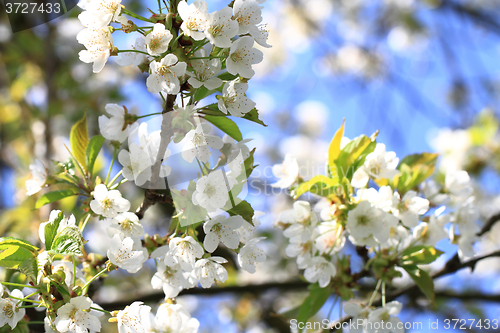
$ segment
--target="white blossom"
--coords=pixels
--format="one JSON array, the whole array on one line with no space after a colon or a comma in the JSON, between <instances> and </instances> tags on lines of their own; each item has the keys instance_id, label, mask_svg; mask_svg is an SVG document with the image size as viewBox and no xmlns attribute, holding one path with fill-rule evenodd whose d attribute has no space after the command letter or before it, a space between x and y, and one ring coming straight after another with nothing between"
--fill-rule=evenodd
<instances>
[{"instance_id":1,"label":"white blossom","mask_svg":"<svg viewBox=\"0 0 500 333\"><path fill-rule=\"evenodd\" d=\"M384 178L390 179L397 175L399 172L396 168L400 160L396 156L395 152L386 152L386 148L384 144L378 143L377 144L374 151L366 156L363 166L357 169L354 174L351 183L352 186L359 188L365 187L371 177L375 179Z\"/></svg>"},{"instance_id":2,"label":"white blossom","mask_svg":"<svg viewBox=\"0 0 500 333\"><path fill-rule=\"evenodd\" d=\"M57 316L54 322L54 324L57 330L62 333L67 332L83 333L92 332L99 332L101 328L101 324L97 316L96 316L91 312L89 312L90 308L94 304L90 298L83 296L79 296L71 299L70 302L63 305L57 311Z\"/></svg>"},{"instance_id":3,"label":"white blossom","mask_svg":"<svg viewBox=\"0 0 500 333\"><path fill-rule=\"evenodd\" d=\"M230 146L229 151L227 154L227 158L229 162L237 158L240 153L243 159L247 159L250 155L250 150L246 144L251 141L253 140L251 139L245 139L240 141L236 141L232 138L229 135L225 134L222 139L224 145L228 145Z\"/></svg>"},{"instance_id":4,"label":"white blossom","mask_svg":"<svg viewBox=\"0 0 500 333\"><path fill-rule=\"evenodd\" d=\"M110 262L119 267L126 270L130 273L135 273L141 269L143 264L148 258L148 253L146 249L139 244L135 244L133 238L127 237L122 240L117 233L111 240L110 247L107 253Z\"/></svg>"},{"instance_id":5,"label":"white blossom","mask_svg":"<svg viewBox=\"0 0 500 333\"><path fill-rule=\"evenodd\" d=\"M22 320L25 315L26 311L24 308L19 308L18 300L8 298L8 296L12 296L18 298L24 298L22 291L18 289L15 289L11 292L10 292L2 287L0 296L6 292L9 294L6 298L0 298L0 327L8 324L13 330L16 327L19 321Z\"/></svg>"},{"instance_id":6,"label":"white blossom","mask_svg":"<svg viewBox=\"0 0 500 333\"><path fill-rule=\"evenodd\" d=\"M118 311L116 316L117 320L118 332L121 333L146 333L145 329L144 324L148 319L151 308L139 301L137 301L128 306L123 310Z\"/></svg>"},{"instance_id":7,"label":"white blossom","mask_svg":"<svg viewBox=\"0 0 500 333\"><path fill-rule=\"evenodd\" d=\"M191 163L195 157L200 161L204 163L208 162L210 159L211 153L209 148L218 149L222 148L223 144L222 140L218 136L210 135L209 134L211 130L211 126L206 123L200 123L196 128L192 130L187 133L184 139L185 143L182 152L182 156L187 162Z\"/></svg>"},{"instance_id":8,"label":"white blossom","mask_svg":"<svg viewBox=\"0 0 500 333\"><path fill-rule=\"evenodd\" d=\"M346 227L347 230L354 239L361 240L371 236L381 243L385 242L389 238L390 232L390 225L386 225L381 210L372 206L368 201L361 201L354 209L349 211Z\"/></svg>"},{"instance_id":9,"label":"white blossom","mask_svg":"<svg viewBox=\"0 0 500 333\"><path fill-rule=\"evenodd\" d=\"M200 324L196 318L191 318L190 314L179 304L169 304L165 303L161 304L157 311L154 321L154 331L147 331L150 332L158 332L181 333L197 333Z\"/></svg>"},{"instance_id":10,"label":"white blossom","mask_svg":"<svg viewBox=\"0 0 500 333\"><path fill-rule=\"evenodd\" d=\"M30 164L29 167L31 173L31 177L27 180L25 184L26 188L26 194L29 196L33 195L39 192L45 184L47 176L47 171L43 163L39 160L35 160L35 164Z\"/></svg>"},{"instance_id":11,"label":"white blossom","mask_svg":"<svg viewBox=\"0 0 500 333\"><path fill-rule=\"evenodd\" d=\"M240 250L238 254L238 262L241 268L246 271L252 274L256 272L255 264L259 262L264 262L266 258L264 251L255 245L261 240L266 238L264 237L260 237L252 239L245 244Z\"/></svg>"},{"instance_id":12,"label":"white blossom","mask_svg":"<svg viewBox=\"0 0 500 333\"><path fill-rule=\"evenodd\" d=\"M129 134L130 126L127 122L126 116L129 114L126 108L117 104L107 104L105 107L106 112L112 116L109 119L106 115L102 115L98 117L100 132L104 138L113 141L119 141L120 143L124 142L127 138Z\"/></svg>"},{"instance_id":13,"label":"white blossom","mask_svg":"<svg viewBox=\"0 0 500 333\"><path fill-rule=\"evenodd\" d=\"M462 197L460 198L466 197L472 194L473 190L471 183L470 177L466 171L461 170L459 171L447 172L445 179L445 189L451 194L457 197Z\"/></svg>"},{"instance_id":14,"label":"white blossom","mask_svg":"<svg viewBox=\"0 0 500 333\"><path fill-rule=\"evenodd\" d=\"M306 280L312 283L318 282L321 288L325 288L330 282L331 278L336 275L336 269L332 262L327 261L324 257L318 256L310 259L306 264L306 268L304 272L304 276Z\"/></svg>"},{"instance_id":15,"label":"white blossom","mask_svg":"<svg viewBox=\"0 0 500 333\"><path fill-rule=\"evenodd\" d=\"M143 227L140 223L137 215L131 212L124 212L111 219L111 225L106 229L109 237L114 237L114 235L119 235L121 240L125 238L129 237L133 239L135 243L140 244L140 238L144 235L144 231Z\"/></svg>"},{"instance_id":16,"label":"white blossom","mask_svg":"<svg viewBox=\"0 0 500 333\"><path fill-rule=\"evenodd\" d=\"M196 259L202 257L204 253L202 246L191 236L189 236L182 238L178 237L172 238L169 242L169 248L168 252L165 257L165 264L169 266L173 266L178 263L182 268L184 270L189 272L193 269Z\"/></svg>"},{"instance_id":17,"label":"white blossom","mask_svg":"<svg viewBox=\"0 0 500 333\"><path fill-rule=\"evenodd\" d=\"M204 31L206 38L213 44L217 47L223 48L227 48L231 46L231 38L235 36L238 32L239 27L237 22L232 19L232 8L226 7L222 9L213 13L209 14L207 24Z\"/></svg>"},{"instance_id":18,"label":"white blossom","mask_svg":"<svg viewBox=\"0 0 500 333\"><path fill-rule=\"evenodd\" d=\"M178 5L178 12L183 21L181 28L185 35L191 37L195 40L201 40L205 38L205 34L203 32L208 25L209 17L207 4L205 1L197 0L192 3L193 4L188 5L186 1L180 1Z\"/></svg>"},{"instance_id":19,"label":"white blossom","mask_svg":"<svg viewBox=\"0 0 500 333\"><path fill-rule=\"evenodd\" d=\"M262 21L261 11L261 7L256 0L235 0L233 6L233 19L237 21L239 25L239 29L238 34L242 35L250 32L250 30Z\"/></svg>"},{"instance_id":20,"label":"white blossom","mask_svg":"<svg viewBox=\"0 0 500 333\"><path fill-rule=\"evenodd\" d=\"M203 288L209 288L217 281L224 283L228 278L228 274L225 268L220 264L227 263L227 260L221 257L211 257L206 259L201 259L196 262L193 272L192 271L193 276L197 278Z\"/></svg>"},{"instance_id":21,"label":"white blossom","mask_svg":"<svg viewBox=\"0 0 500 333\"><path fill-rule=\"evenodd\" d=\"M294 184L297 179L299 175L299 167L296 158L290 154L286 154L284 160L282 164L277 164L272 167L272 171L274 176L279 179L276 183L270 185L274 187L284 188L288 188Z\"/></svg>"},{"instance_id":22,"label":"white blossom","mask_svg":"<svg viewBox=\"0 0 500 333\"><path fill-rule=\"evenodd\" d=\"M263 59L263 53L259 50L253 48L254 40L251 36L244 36L233 42L230 47L230 52L226 62L227 69L229 73L236 75L237 74L245 78L250 78L254 76L255 72L252 68L252 65L260 63Z\"/></svg>"},{"instance_id":23,"label":"white blossom","mask_svg":"<svg viewBox=\"0 0 500 333\"><path fill-rule=\"evenodd\" d=\"M157 273L154 274L151 280L151 284L154 289L163 289L166 298L172 298L177 296L181 290L190 286L184 274L186 274L179 264L176 264L171 266L167 266L164 261L160 261L157 265Z\"/></svg>"},{"instance_id":24,"label":"white blossom","mask_svg":"<svg viewBox=\"0 0 500 333\"><path fill-rule=\"evenodd\" d=\"M392 332L397 333L404 333L404 327L400 319L394 316L398 315L402 308L402 304L396 301L393 301L388 303L383 307L375 309L369 313L366 328L366 333L388 333Z\"/></svg>"},{"instance_id":25,"label":"white blossom","mask_svg":"<svg viewBox=\"0 0 500 333\"><path fill-rule=\"evenodd\" d=\"M271 48L272 46L267 43L267 41L269 37L269 32L267 29L267 25L263 24L261 24L250 28L249 32L252 37L253 39L254 37L255 42L263 47L267 48Z\"/></svg>"},{"instance_id":26,"label":"white blossom","mask_svg":"<svg viewBox=\"0 0 500 333\"><path fill-rule=\"evenodd\" d=\"M259 211L255 211L253 216L252 219L252 224L248 223L243 223L243 225L239 228L237 230L238 233L240 238L240 242L245 244L249 242L253 237L253 233L256 228L261 224L259 217L264 215L266 213Z\"/></svg>"},{"instance_id":27,"label":"white blossom","mask_svg":"<svg viewBox=\"0 0 500 333\"><path fill-rule=\"evenodd\" d=\"M399 218L404 225L409 228L412 228L418 225L419 221L419 216L426 213L429 208L429 201L426 199L417 196L417 193L414 191L408 191L401 200L398 192L394 193L393 200L393 207L392 211L395 216Z\"/></svg>"},{"instance_id":28,"label":"white blossom","mask_svg":"<svg viewBox=\"0 0 500 333\"><path fill-rule=\"evenodd\" d=\"M248 83L242 83L237 80L233 80L225 83L222 90L223 96L218 95L218 104L219 110L226 114L229 112L232 116L239 117L243 117L247 113L254 109L256 104L245 95L248 88Z\"/></svg>"},{"instance_id":29,"label":"white blossom","mask_svg":"<svg viewBox=\"0 0 500 333\"><path fill-rule=\"evenodd\" d=\"M199 88L204 85L208 90L213 90L218 88L222 85L223 81L217 77L221 70L221 63L220 59L195 59L191 61L191 65L194 73L188 72L191 77L188 79L188 83L195 88ZM206 52L203 48L195 52L195 57L203 58L206 57Z\"/></svg>"},{"instance_id":30,"label":"white blossom","mask_svg":"<svg viewBox=\"0 0 500 333\"><path fill-rule=\"evenodd\" d=\"M205 250L211 253L214 252L220 242L229 248L234 249L238 248L239 242L239 236L236 230L247 223L240 215L232 216L227 218L221 215L209 220L204 224L203 228L206 235L203 243Z\"/></svg>"},{"instance_id":31,"label":"white blossom","mask_svg":"<svg viewBox=\"0 0 500 333\"><path fill-rule=\"evenodd\" d=\"M192 200L193 204L198 205L204 208L209 212L214 212L218 209L223 208L229 199L228 188L226 184L222 170L218 169L202 177L196 182L196 191L192 195Z\"/></svg>"},{"instance_id":32,"label":"white blossom","mask_svg":"<svg viewBox=\"0 0 500 333\"><path fill-rule=\"evenodd\" d=\"M287 226L284 232L284 236L290 239L291 242L305 242L311 238L315 227L318 221L316 213L312 211L308 202L304 201L296 201L293 205L293 209L282 212L278 219L278 223L281 223Z\"/></svg>"},{"instance_id":33,"label":"white blossom","mask_svg":"<svg viewBox=\"0 0 500 333\"><path fill-rule=\"evenodd\" d=\"M82 62L89 63L93 63L93 72L98 73L102 70L108 59L111 53L111 51L114 47L112 37L110 31L107 27L100 28L99 26L95 28L87 28L79 32L76 37L79 44L83 44L87 50L83 50L79 52L79 57Z\"/></svg>"},{"instance_id":34,"label":"white blossom","mask_svg":"<svg viewBox=\"0 0 500 333\"><path fill-rule=\"evenodd\" d=\"M52 262L52 272L56 272L61 269L65 274L65 282L68 287L73 288L73 280L79 280L83 283L87 282L82 272L79 268L74 266L72 262L59 260ZM39 263L40 266L40 260Z\"/></svg>"},{"instance_id":35,"label":"white blossom","mask_svg":"<svg viewBox=\"0 0 500 333\"><path fill-rule=\"evenodd\" d=\"M148 153L147 149L138 145L137 143L133 142L129 145L129 151L123 149L119 152L118 157L119 163L123 166L122 171L123 177L129 181L134 181L137 186L141 186L151 179L152 172L151 165L152 167L151 158Z\"/></svg>"},{"instance_id":36,"label":"white blossom","mask_svg":"<svg viewBox=\"0 0 500 333\"><path fill-rule=\"evenodd\" d=\"M121 12L121 0L91 0L86 7L87 12L88 12L94 16L99 18L103 22L107 22L106 25L107 25L111 22L116 21Z\"/></svg>"},{"instance_id":37,"label":"white blossom","mask_svg":"<svg viewBox=\"0 0 500 333\"><path fill-rule=\"evenodd\" d=\"M155 23L152 31L148 34L146 36L145 40L147 51L150 55L158 56L167 51L169 44L173 37L170 31L165 29L165 25L161 23Z\"/></svg>"},{"instance_id":38,"label":"white blossom","mask_svg":"<svg viewBox=\"0 0 500 333\"><path fill-rule=\"evenodd\" d=\"M178 94L180 90L180 83L179 78L185 74L187 66L185 62L178 62L178 58L173 54L167 54L160 62L154 61L151 62L150 67L151 72L146 82L148 91L154 93L158 93L162 91L166 92L168 94Z\"/></svg>"},{"instance_id":39,"label":"white blossom","mask_svg":"<svg viewBox=\"0 0 500 333\"><path fill-rule=\"evenodd\" d=\"M347 303L344 307L345 314L352 317L351 321L357 324L352 326L355 326L349 328L349 333L364 333L368 317L371 311L371 309L367 307L362 307L358 304L354 303Z\"/></svg>"},{"instance_id":40,"label":"white blossom","mask_svg":"<svg viewBox=\"0 0 500 333\"><path fill-rule=\"evenodd\" d=\"M95 187L93 195L95 199L90 202L90 207L94 213L106 217L110 218L115 217L120 213L128 211L130 207L130 202L122 197L121 193L117 190L108 190L105 184L100 184Z\"/></svg>"},{"instance_id":41,"label":"white blossom","mask_svg":"<svg viewBox=\"0 0 500 333\"><path fill-rule=\"evenodd\" d=\"M288 245L285 249L285 254L289 257L294 258L292 257L297 257L297 265L299 269L305 269L311 258L313 253L317 251L313 240L309 240L304 242L300 241L300 239L292 239Z\"/></svg>"},{"instance_id":42,"label":"white blossom","mask_svg":"<svg viewBox=\"0 0 500 333\"><path fill-rule=\"evenodd\" d=\"M432 214L428 223L422 221L418 226L414 228L413 233L413 238L418 239L417 243L429 245L435 247L437 242L447 237L447 234L443 226L449 222L449 215L445 215L437 216Z\"/></svg>"},{"instance_id":43,"label":"white blossom","mask_svg":"<svg viewBox=\"0 0 500 333\"><path fill-rule=\"evenodd\" d=\"M318 236L314 239L315 246L318 250L320 254L326 254L335 253L341 250L345 243L345 237L343 234L343 229L341 225L335 221L329 221L318 224L317 228L317 232Z\"/></svg>"},{"instance_id":44,"label":"white blossom","mask_svg":"<svg viewBox=\"0 0 500 333\"><path fill-rule=\"evenodd\" d=\"M120 52L116 60L116 63L121 66L128 66L132 65L134 66L138 66L148 60L149 57L145 54L137 52ZM146 44L145 39L142 35L136 39L134 46L131 48L138 51L147 52Z\"/></svg>"}]
</instances>

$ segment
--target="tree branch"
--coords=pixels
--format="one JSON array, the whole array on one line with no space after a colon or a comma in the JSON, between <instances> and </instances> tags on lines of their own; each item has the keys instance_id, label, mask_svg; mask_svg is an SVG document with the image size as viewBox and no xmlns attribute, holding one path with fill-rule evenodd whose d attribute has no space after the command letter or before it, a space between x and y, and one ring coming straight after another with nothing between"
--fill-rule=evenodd
<instances>
[{"instance_id":1,"label":"tree branch","mask_svg":"<svg viewBox=\"0 0 500 333\"><path fill-rule=\"evenodd\" d=\"M305 290L309 284L303 281L298 280L296 281L290 281L281 283L279 282L274 282L259 284L254 284L239 286L215 287L206 289L200 288L187 289L180 292L179 296L186 295L194 295L207 296L225 293L242 294L249 293L254 294L261 294L273 289L284 291L288 291ZM136 297L132 299L106 303L100 303L100 306L109 311L121 309L137 300ZM164 292L155 292L144 296L140 296L140 300L144 302L157 302L165 298Z\"/></svg>"}]
</instances>

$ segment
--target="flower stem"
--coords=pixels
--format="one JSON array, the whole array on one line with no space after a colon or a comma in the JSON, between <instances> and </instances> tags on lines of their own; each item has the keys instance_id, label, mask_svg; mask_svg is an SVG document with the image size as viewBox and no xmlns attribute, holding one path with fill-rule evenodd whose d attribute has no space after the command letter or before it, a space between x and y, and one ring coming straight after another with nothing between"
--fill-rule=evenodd
<instances>
[{"instance_id":1,"label":"flower stem","mask_svg":"<svg viewBox=\"0 0 500 333\"><path fill-rule=\"evenodd\" d=\"M20 301L33 303L38 304L42 303L39 301L30 300L25 298L18 298L11 295L9 295L8 298L15 299Z\"/></svg>"},{"instance_id":2,"label":"flower stem","mask_svg":"<svg viewBox=\"0 0 500 333\"><path fill-rule=\"evenodd\" d=\"M122 176L122 170L120 170L117 174L109 183L109 187L111 187L118 178L121 174Z\"/></svg>"},{"instance_id":3,"label":"flower stem","mask_svg":"<svg viewBox=\"0 0 500 333\"><path fill-rule=\"evenodd\" d=\"M31 289L31 286L15 283L7 282L0 282L2 285L13 286L22 288L26 288L30 287Z\"/></svg>"},{"instance_id":4,"label":"flower stem","mask_svg":"<svg viewBox=\"0 0 500 333\"><path fill-rule=\"evenodd\" d=\"M82 291L82 295L86 294L91 283L98 278L107 271L107 267L106 267L94 276L83 286Z\"/></svg>"},{"instance_id":5,"label":"flower stem","mask_svg":"<svg viewBox=\"0 0 500 333\"><path fill-rule=\"evenodd\" d=\"M384 307L386 303L386 296L385 289L386 285L384 281L382 284L382 306Z\"/></svg>"},{"instance_id":6,"label":"flower stem","mask_svg":"<svg viewBox=\"0 0 500 333\"><path fill-rule=\"evenodd\" d=\"M32 304L34 305L29 305L19 306L19 308L36 308L40 306L39 304L36 305Z\"/></svg>"},{"instance_id":7,"label":"flower stem","mask_svg":"<svg viewBox=\"0 0 500 333\"><path fill-rule=\"evenodd\" d=\"M32 325L45 324L44 321L31 321L27 322L28 325Z\"/></svg>"},{"instance_id":8,"label":"flower stem","mask_svg":"<svg viewBox=\"0 0 500 333\"><path fill-rule=\"evenodd\" d=\"M130 49L132 50L118 50L117 53L123 53L130 52L141 53L149 56L149 53L137 50L136 50Z\"/></svg>"},{"instance_id":9,"label":"flower stem","mask_svg":"<svg viewBox=\"0 0 500 333\"><path fill-rule=\"evenodd\" d=\"M156 112L158 113L154 113L141 116L138 116L137 119L139 119L155 115L162 115L162 112Z\"/></svg>"},{"instance_id":10,"label":"flower stem","mask_svg":"<svg viewBox=\"0 0 500 333\"><path fill-rule=\"evenodd\" d=\"M114 149L113 156L108 172L105 182L106 185L109 185L108 181L116 158L118 149L115 147Z\"/></svg>"},{"instance_id":11,"label":"flower stem","mask_svg":"<svg viewBox=\"0 0 500 333\"><path fill-rule=\"evenodd\" d=\"M98 311L105 313L109 315L111 315L111 312L107 311L106 310L93 307L90 307L90 309Z\"/></svg>"},{"instance_id":12,"label":"flower stem","mask_svg":"<svg viewBox=\"0 0 500 333\"><path fill-rule=\"evenodd\" d=\"M122 13L140 20L147 22L154 23L154 22L133 12L130 11L125 8L122 8Z\"/></svg>"},{"instance_id":13,"label":"flower stem","mask_svg":"<svg viewBox=\"0 0 500 333\"><path fill-rule=\"evenodd\" d=\"M87 214L86 218L83 221L79 226L81 233L85 229L86 225L88 222L91 216L91 214Z\"/></svg>"},{"instance_id":14,"label":"flower stem","mask_svg":"<svg viewBox=\"0 0 500 333\"><path fill-rule=\"evenodd\" d=\"M375 298L377 294L379 289L380 289L382 282L382 280L379 280L377 283L376 287L369 301L368 307L370 307L375 299Z\"/></svg>"}]
</instances>

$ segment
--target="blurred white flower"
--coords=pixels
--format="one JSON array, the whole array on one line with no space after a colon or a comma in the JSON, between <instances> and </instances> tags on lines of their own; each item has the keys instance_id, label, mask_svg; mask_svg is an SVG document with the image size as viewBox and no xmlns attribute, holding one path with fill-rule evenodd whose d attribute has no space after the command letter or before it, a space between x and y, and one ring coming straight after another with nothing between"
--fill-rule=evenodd
<instances>
[{"instance_id":1,"label":"blurred white flower","mask_svg":"<svg viewBox=\"0 0 500 333\"><path fill-rule=\"evenodd\" d=\"M245 244L240 250L238 254L238 262L241 268L246 271L252 274L256 272L256 268L255 267L256 263L261 262L265 262L266 256L263 250L259 248L255 245L261 240L265 239L265 237L260 237L252 239Z\"/></svg>"},{"instance_id":2,"label":"blurred white flower","mask_svg":"<svg viewBox=\"0 0 500 333\"><path fill-rule=\"evenodd\" d=\"M154 289L163 289L166 298L172 298L177 296L181 290L189 286L186 279L184 270L177 264L171 266L167 266L164 261L160 261L157 265L157 273L154 274L151 280L151 284Z\"/></svg>"},{"instance_id":3,"label":"blurred white flower","mask_svg":"<svg viewBox=\"0 0 500 333\"><path fill-rule=\"evenodd\" d=\"M158 309L155 317L153 330L148 330L148 332L158 332L181 333L197 333L200 324L196 318L191 318L190 314L179 304L171 304L163 303Z\"/></svg>"},{"instance_id":4,"label":"blurred white flower","mask_svg":"<svg viewBox=\"0 0 500 333\"><path fill-rule=\"evenodd\" d=\"M288 188L294 184L297 179L299 175L299 167L296 158L290 154L286 154L284 160L282 164L277 164L272 167L272 171L274 176L279 179L276 183L270 185L274 187L284 188Z\"/></svg>"},{"instance_id":5,"label":"blurred white flower","mask_svg":"<svg viewBox=\"0 0 500 333\"><path fill-rule=\"evenodd\" d=\"M390 232L390 226L386 225L381 210L372 206L368 201L361 201L354 209L349 211L346 227L351 236L359 242L367 237L371 236L381 243L385 242L389 238Z\"/></svg>"},{"instance_id":6,"label":"blurred white flower","mask_svg":"<svg viewBox=\"0 0 500 333\"><path fill-rule=\"evenodd\" d=\"M396 301L393 301L388 303L383 307L375 309L369 313L366 328L366 333L388 333L392 332L397 333L404 333L404 327L400 319L394 316L398 315L402 308L402 304Z\"/></svg>"},{"instance_id":7,"label":"blurred white flower","mask_svg":"<svg viewBox=\"0 0 500 333\"><path fill-rule=\"evenodd\" d=\"M111 219L110 218L111 223L109 227L106 228L108 236L112 238L116 235L119 235L122 240L128 237L132 238L136 244L141 244L140 238L144 235L144 231L143 227L140 223L137 215L131 212L124 212Z\"/></svg>"},{"instance_id":8,"label":"blurred white flower","mask_svg":"<svg viewBox=\"0 0 500 333\"><path fill-rule=\"evenodd\" d=\"M282 212L279 217L277 222L274 224L282 224L286 226L284 233L284 237L290 238L290 242L307 242L311 237L318 221L316 213L312 211L308 202L304 201L296 201L293 205L293 209Z\"/></svg>"},{"instance_id":9,"label":"blurred white flower","mask_svg":"<svg viewBox=\"0 0 500 333\"><path fill-rule=\"evenodd\" d=\"M386 152L386 148L384 144L378 143L377 144L374 151L366 156L363 166L357 169L354 174L351 183L352 186L359 188L365 187L371 177L375 179L384 178L390 179L397 175L400 172L395 168L398 166L399 160L396 156L395 152Z\"/></svg>"},{"instance_id":10,"label":"blurred white flower","mask_svg":"<svg viewBox=\"0 0 500 333\"><path fill-rule=\"evenodd\" d=\"M393 198L393 206L392 211L395 216L399 218L404 225L409 228L412 228L418 225L419 221L419 216L426 213L429 209L429 201L426 199L417 196L417 193L414 191L408 191L401 200L399 193L395 192Z\"/></svg>"},{"instance_id":11,"label":"blurred white flower","mask_svg":"<svg viewBox=\"0 0 500 333\"><path fill-rule=\"evenodd\" d=\"M128 66L132 65L134 66L138 66L147 60L149 57L145 54L137 52L120 52L116 60L116 63L121 66ZM132 49L143 52L147 52L146 43L144 38L145 37L141 36L136 39L134 46L132 46Z\"/></svg>"},{"instance_id":12,"label":"blurred white flower","mask_svg":"<svg viewBox=\"0 0 500 333\"><path fill-rule=\"evenodd\" d=\"M204 85L208 90L213 90L218 88L222 85L223 81L217 77L221 70L221 63L220 59L195 59L190 62L194 72L195 73L189 72L188 73L191 77L188 79L188 83L195 88L199 88ZM207 56L205 49L201 49L196 51L194 55L196 57L203 58Z\"/></svg>"},{"instance_id":13,"label":"blurred white flower","mask_svg":"<svg viewBox=\"0 0 500 333\"><path fill-rule=\"evenodd\" d=\"M30 164L29 168L31 172L31 177L27 180L25 184L26 188L26 194L29 196L39 192L45 184L47 176L47 171L43 163L39 160L35 160L35 164Z\"/></svg>"},{"instance_id":14,"label":"blurred white flower","mask_svg":"<svg viewBox=\"0 0 500 333\"><path fill-rule=\"evenodd\" d=\"M332 262L327 261L324 257L319 256L312 258L305 263L306 267L304 272L304 276L307 281L311 283L318 282L321 288L325 288L330 282L331 278L336 275L336 269Z\"/></svg>"}]
</instances>

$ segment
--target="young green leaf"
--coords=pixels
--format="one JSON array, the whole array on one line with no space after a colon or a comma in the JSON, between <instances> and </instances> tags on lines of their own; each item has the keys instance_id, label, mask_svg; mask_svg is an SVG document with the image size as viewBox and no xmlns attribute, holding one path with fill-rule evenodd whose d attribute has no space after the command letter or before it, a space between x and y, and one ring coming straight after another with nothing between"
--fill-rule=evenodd
<instances>
[{"instance_id":1,"label":"young green leaf","mask_svg":"<svg viewBox=\"0 0 500 333\"><path fill-rule=\"evenodd\" d=\"M49 252L53 254L72 255L79 256L84 254L81 252L81 248L83 245L83 240L80 233L79 229L72 227L67 227L62 230L58 232L53 241L51 248Z\"/></svg>"},{"instance_id":2,"label":"young green leaf","mask_svg":"<svg viewBox=\"0 0 500 333\"><path fill-rule=\"evenodd\" d=\"M51 249L52 247L53 242L55 238L61 221L63 220L64 216L63 212L59 212L57 218L50 222L46 224L45 223L44 231L44 235L45 247L47 251Z\"/></svg>"},{"instance_id":3,"label":"young green leaf","mask_svg":"<svg viewBox=\"0 0 500 333\"><path fill-rule=\"evenodd\" d=\"M95 162L104 142L105 139L101 135L97 135L92 137L87 147L86 152L86 161L87 169L92 175Z\"/></svg>"},{"instance_id":4,"label":"young green leaf","mask_svg":"<svg viewBox=\"0 0 500 333\"><path fill-rule=\"evenodd\" d=\"M23 247L31 251L36 254L39 249L35 246L25 240L12 237L3 237L1 238L0 239L0 245L14 245Z\"/></svg>"},{"instance_id":5,"label":"young green leaf","mask_svg":"<svg viewBox=\"0 0 500 333\"><path fill-rule=\"evenodd\" d=\"M253 225L253 223L252 219L254 214L254 210L250 204L246 201L243 200L240 202L235 206L229 210L228 211L228 212L231 216L240 215L248 222Z\"/></svg>"},{"instance_id":6,"label":"young green leaf","mask_svg":"<svg viewBox=\"0 0 500 333\"><path fill-rule=\"evenodd\" d=\"M419 268L415 265L405 265L401 268L405 269L416 284L426 297L434 304L434 285L433 280L427 272Z\"/></svg>"},{"instance_id":7,"label":"young green leaf","mask_svg":"<svg viewBox=\"0 0 500 333\"><path fill-rule=\"evenodd\" d=\"M306 192L308 192L319 195L325 197L335 194L339 181L338 177L334 178L330 178L326 176L322 175L317 175L310 179L309 181L299 184L297 188L293 191L293 195L294 199L296 199Z\"/></svg>"},{"instance_id":8,"label":"young green leaf","mask_svg":"<svg viewBox=\"0 0 500 333\"><path fill-rule=\"evenodd\" d=\"M234 139L238 141L239 141L243 140L242 135L237 125L233 121L226 117L221 117L205 115L207 116L203 117L207 120Z\"/></svg>"},{"instance_id":9,"label":"young green leaf","mask_svg":"<svg viewBox=\"0 0 500 333\"><path fill-rule=\"evenodd\" d=\"M0 244L0 266L5 268L16 269L26 261L33 258L37 256L30 250L24 247L19 245L7 244Z\"/></svg>"},{"instance_id":10,"label":"young green leaf","mask_svg":"<svg viewBox=\"0 0 500 333\"><path fill-rule=\"evenodd\" d=\"M63 189L65 190L58 190L50 192L47 193L41 196L37 201L35 205L36 210L37 209L45 205L62 199L70 196L77 195L73 190L67 189Z\"/></svg>"},{"instance_id":11,"label":"young green leaf","mask_svg":"<svg viewBox=\"0 0 500 333\"><path fill-rule=\"evenodd\" d=\"M335 162L339 155L341 150L341 141L344 133L345 119L344 119L340 128L338 129L329 145L328 156L328 164L330 168L335 167Z\"/></svg>"},{"instance_id":12,"label":"young green leaf","mask_svg":"<svg viewBox=\"0 0 500 333\"><path fill-rule=\"evenodd\" d=\"M427 245L418 245L406 249L406 250L401 253L403 265L410 265L429 264L435 261L443 252L434 248L434 247Z\"/></svg>"},{"instance_id":13,"label":"young green leaf","mask_svg":"<svg viewBox=\"0 0 500 333\"><path fill-rule=\"evenodd\" d=\"M319 311L324 304L328 299L331 293L331 289L330 286L324 288L320 288L318 284L316 283L309 286L310 294L306 298L300 307L299 312L297 317L297 321L305 323L310 318Z\"/></svg>"},{"instance_id":14,"label":"young green leaf","mask_svg":"<svg viewBox=\"0 0 500 333\"><path fill-rule=\"evenodd\" d=\"M84 170L87 170L87 166L85 156L87 147L89 142L87 126L86 114L84 114L82 118L73 125L70 132L70 144L72 153L76 160L81 165Z\"/></svg>"},{"instance_id":15,"label":"young green leaf","mask_svg":"<svg viewBox=\"0 0 500 333\"><path fill-rule=\"evenodd\" d=\"M243 118L259 124L266 127L268 126L259 118L259 114L257 109L254 108L249 112L244 115Z\"/></svg>"}]
</instances>

